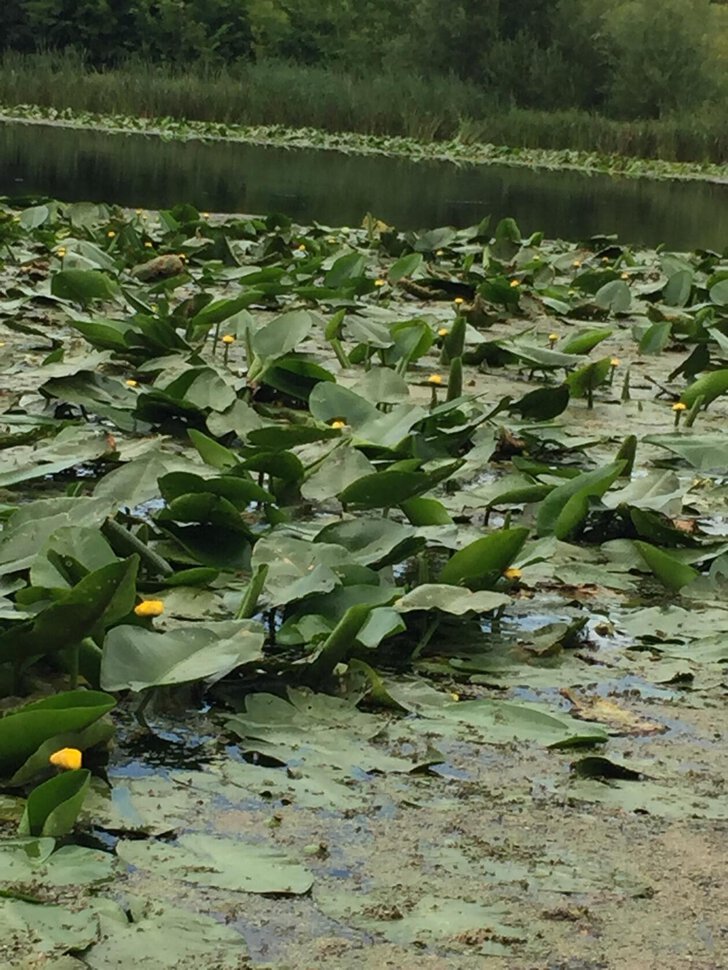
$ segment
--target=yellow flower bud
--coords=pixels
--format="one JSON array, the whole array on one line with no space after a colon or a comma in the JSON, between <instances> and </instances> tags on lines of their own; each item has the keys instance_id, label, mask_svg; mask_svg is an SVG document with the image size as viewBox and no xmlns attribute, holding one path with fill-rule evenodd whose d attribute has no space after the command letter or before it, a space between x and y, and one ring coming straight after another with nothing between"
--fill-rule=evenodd
<instances>
[{"instance_id":1,"label":"yellow flower bud","mask_svg":"<svg viewBox=\"0 0 728 970\"><path fill-rule=\"evenodd\" d=\"M339 430L346 428L346 422L341 419L336 419L331 422L331 428Z\"/></svg>"},{"instance_id":2,"label":"yellow flower bud","mask_svg":"<svg viewBox=\"0 0 728 970\"><path fill-rule=\"evenodd\" d=\"M520 281L516 279L512 279L510 283L510 287L512 288L516 288L520 286Z\"/></svg>"},{"instance_id":3,"label":"yellow flower bud","mask_svg":"<svg viewBox=\"0 0 728 970\"><path fill-rule=\"evenodd\" d=\"M687 410L687 405L683 402L677 402L672 405L672 410L677 412Z\"/></svg>"},{"instance_id":4,"label":"yellow flower bud","mask_svg":"<svg viewBox=\"0 0 728 970\"><path fill-rule=\"evenodd\" d=\"M235 342L235 338L233 335L229 334L225 334L221 339L224 344L231 344Z\"/></svg>"},{"instance_id":5,"label":"yellow flower bud","mask_svg":"<svg viewBox=\"0 0 728 970\"><path fill-rule=\"evenodd\" d=\"M107 233L107 237L111 239L115 238L116 234L116 232L110 229Z\"/></svg>"},{"instance_id":6,"label":"yellow flower bud","mask_svg":"<svg viewBox=\"0 0 728 970\"><path fill-rule=\"evenodd\" d=\"M428 382L434 385L438 385L442 384L443 380L442 375L438 373L428 376Z\"/></svg>"},{"instance_id":7,"label":"yellow flower bud","mask_svg":"<svg viewBox=\"0 0 728 970\"><path fill-rule=\"evenodd\" d=\"M503 576L507 579L513 581L519 580L522 576L522 570L518 568L514 567L510 567L504 571Z\"/></svg>"},{"instance_id":8,"label":"yellow flower bud","mask_svg":"<svg viewBox=\"0 0 728 970\"><path fill-rule=\"evenodd\" d=\"M445 337L447 336L449 332L447 328L443 327L438 330L438 336L441 337Z\"/></svg>"},{"instance_id":9,"label":"yellow flower bud","mask_svg":"<svg viewBox=\"0 0 728 970\"><path fill-rule=\"evenodd\" d=\"M142 600L134 609L134 613L139 617L145 618L149 617L153 618L162 615L164 611L164 603L160 600Z\"/></svg>"},{"instance_id":10,"label":"yellow flower bud","mask_svg":"<svg viewBox=\"0 0 728 970\"><path fill-rule=\"evenodd\" d=\"M614 368L619 367L621 362L619 358L615 357L614 357L610 359L610 366Z\"/></svg>"},{"instance_id":11,"label":"yellow flower bud","mask_svg":"<svg viewBox=\"0 0 728 970\"><path fill-rule=\"evenodd\" d=\"M375 287L382 287L386 285L386 281L381 278L377 278L374 282Z\"/></svg>"},{"instance_id":12,"label":"yellow flower bud","mask_svg":"<svg viewBox=\"0 0 728 970\"><path fill-rule=\"evenodd\" d=\"M144 243L144 247L149 249L152 248L153 248L153 243L149 241L145 241Z\"/></svg>"},{"instance_id":13,"label":"yellow flower bud","mask_svg":"<svg viewBox=\"0 0 728 970\"><path fill-rule=\"evenodd\" d=\"M75 748L63 748L51 754L48 760L50 764L65 770L77 770L81 768L82 764L82 752Z\"/></svg>"},{"instance_id":14,"label":"yellow flower bud","mask_svg":"<svg viewBox=\"0 0 728 970\"><path fill-rule=\"evenodd\" d=\"M128 387L133 388L138 386L138 382L134 379L127 379L125 382Z\"/></svg>"},{"instance_id":15,"label":"yellow flower bud","mask_svg":"<svg viewBox=\"0 0 728 970\"><path fill-rule=\"evenodd\" d=\"M459 307L460 306L465 302L463 297L456 297L454 300L454 304Z\"/></svg>"}]
</instances>

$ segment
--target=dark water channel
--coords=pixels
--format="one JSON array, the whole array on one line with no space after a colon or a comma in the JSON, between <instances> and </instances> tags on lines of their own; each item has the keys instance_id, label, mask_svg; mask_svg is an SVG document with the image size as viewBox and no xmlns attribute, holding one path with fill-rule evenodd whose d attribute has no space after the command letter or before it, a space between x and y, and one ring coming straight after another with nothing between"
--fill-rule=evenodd
<instances>
[{"instance_id":1,"label":"dark water channel","mask_svg":"<svg viewBox=\"0 0 728 970\"><path fill-rule=\"evenodd\" d=\"M515 216L524 234L541 229L549 236L579 240L598 233L617 233L625 242L653 246L663 243L674 249L712 248L722 250L728 245L728 185L697 182L664 182L500 166L457 167L447 163L346 155L328 151L275 149L231 143L167 142L153 136L117 135L47 126L0 123L0 195L44 194L69 201L86 200L154 208L188 200L203 210L230 212L284 212L299 221L358 225L367 211L402 229L444 225L467 226L485 217Z\"/></svg>"}]
</instances>

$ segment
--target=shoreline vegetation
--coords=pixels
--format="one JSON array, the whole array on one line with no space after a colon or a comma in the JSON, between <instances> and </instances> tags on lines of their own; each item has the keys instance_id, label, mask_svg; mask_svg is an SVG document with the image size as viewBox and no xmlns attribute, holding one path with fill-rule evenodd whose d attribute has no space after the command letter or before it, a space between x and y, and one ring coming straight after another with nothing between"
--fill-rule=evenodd
<instances>
[{"instance_id":1,"label":"shoreline vegetation","mask_svg":"<svg viewBox=\"0 0 728 970\"><path fill-rule=\"evenodd\" d=\"M579 88L593 90L591 100L557 97L559 85L549 94L548 74L527 58L539 78L540 95L527 98L514 88L497 84L484 73L458 74L453 67L405 63L400 59L383 60L377 67L330 57L307 62L256 48L255 56L205 59L202 47L196 57L168 59L142 52L108 62L95 58L93 45L83 52L61 49L25 53L10 49L0 53L0 111L6 119L43 120L184 138L226 139L286 147L310 147L477 164L494 162L663 178L728 179L728 115L724 90L716 87L711 97L695 103L656 101L652 109L600 99L596 80L582 77ZM665 66L667 47L656 60ZM666 91L676 90L665 76ZM728 37L728 27L717 34Z\"/></svg>"},{"instance_id":2,"label":"shoreline vegetation","mask_svg":"<svg viewBox=\"0 0 728 970\"><path fill-rule=\"evenodd\" d=\"M659 180L697 180L728 185L728 165L708 162L688 162L564 148L532 148L473 141L459 133L452 138L424 140L411 137L365 133L357 131L329 131L313 127L289 127L283 124L252 125L168 117L149 117L87 111L36 104L5 104L0 101L0 123L62 126L73 129L101 131L111 134L142 135L170 140L228 141L274 148L335 151L346 154L376 155L422 161L446 162L458 165L502 165L550 170L566 170L631 178L649 178ZM606 124L619 124L605 119L597 119Z\"/></svg>"}]
</instances>

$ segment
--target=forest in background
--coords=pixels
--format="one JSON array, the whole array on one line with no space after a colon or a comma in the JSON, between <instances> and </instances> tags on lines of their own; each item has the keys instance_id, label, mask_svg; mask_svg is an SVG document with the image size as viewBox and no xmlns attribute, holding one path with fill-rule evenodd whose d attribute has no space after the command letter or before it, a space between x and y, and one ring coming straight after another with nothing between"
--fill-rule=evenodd
<instances>
[{"instance_id":1,"label":"forest in background","mask_svg":"<svg viewBox=\"0 0 728 970\"><path fill-rule=\"evenodd\" d=\"M453 138L532 148L566 148L678 160L724 162L728 156L728 0L556 0L315 0L6 0L0 8L0 104L35 104L56 109L210 121L228 124L279 124L289 127L405 136L425 141Z\"/></svg>"},{"instance_id":2,"label":"forest in background","mask_svg":"<svg viewBox=\"0 0 728 970\"><path fill-rule=\"evenodd\" d=\"M724 97L728 63L725 26L728 6L708 0L535 0L388 0L5 0L0 13L0 44L7 50L24 51L76 49L91 68L116 65L132 57L180 68L244 69L251 61L278 60L360 75L376 71L452 76L482 88L494 102L544 110L572 108L609 113L624 118L653 118L680 111L690 111Z\"/></svg>"}]
</instances>

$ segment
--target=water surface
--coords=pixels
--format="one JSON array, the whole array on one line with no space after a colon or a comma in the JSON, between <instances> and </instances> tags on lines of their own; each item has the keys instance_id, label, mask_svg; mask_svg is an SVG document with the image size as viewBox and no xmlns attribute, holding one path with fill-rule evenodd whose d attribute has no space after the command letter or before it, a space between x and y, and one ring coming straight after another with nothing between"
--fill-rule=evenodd
<instances>
[{"instance_id":1,"label":"water surface","mask_svg":"<svg viewBox=\"0 0 728 970\"><path fill-rule=\"evenodd\" d=\"M459 227L474 224L486 215L515 217L524 233L541 230L549 236L579 240L598 233L617 233L625 242L655 246L662 243L673 249L712 248L722 250L728 245L728 185L618 178L574 172L551 172L498 165L459 167L449 163L348 155L330 151L270 148L227 142L166 142L157 137L74 130L55 126L0 123L0 195L42 194L70 201L108 201L130 206L158 208L186 200L208 211L260 213L278 210L304 223L316 221L330 225L359 224L367 211L404 230L450 224Z\"/></svg>"}]
</instances>

